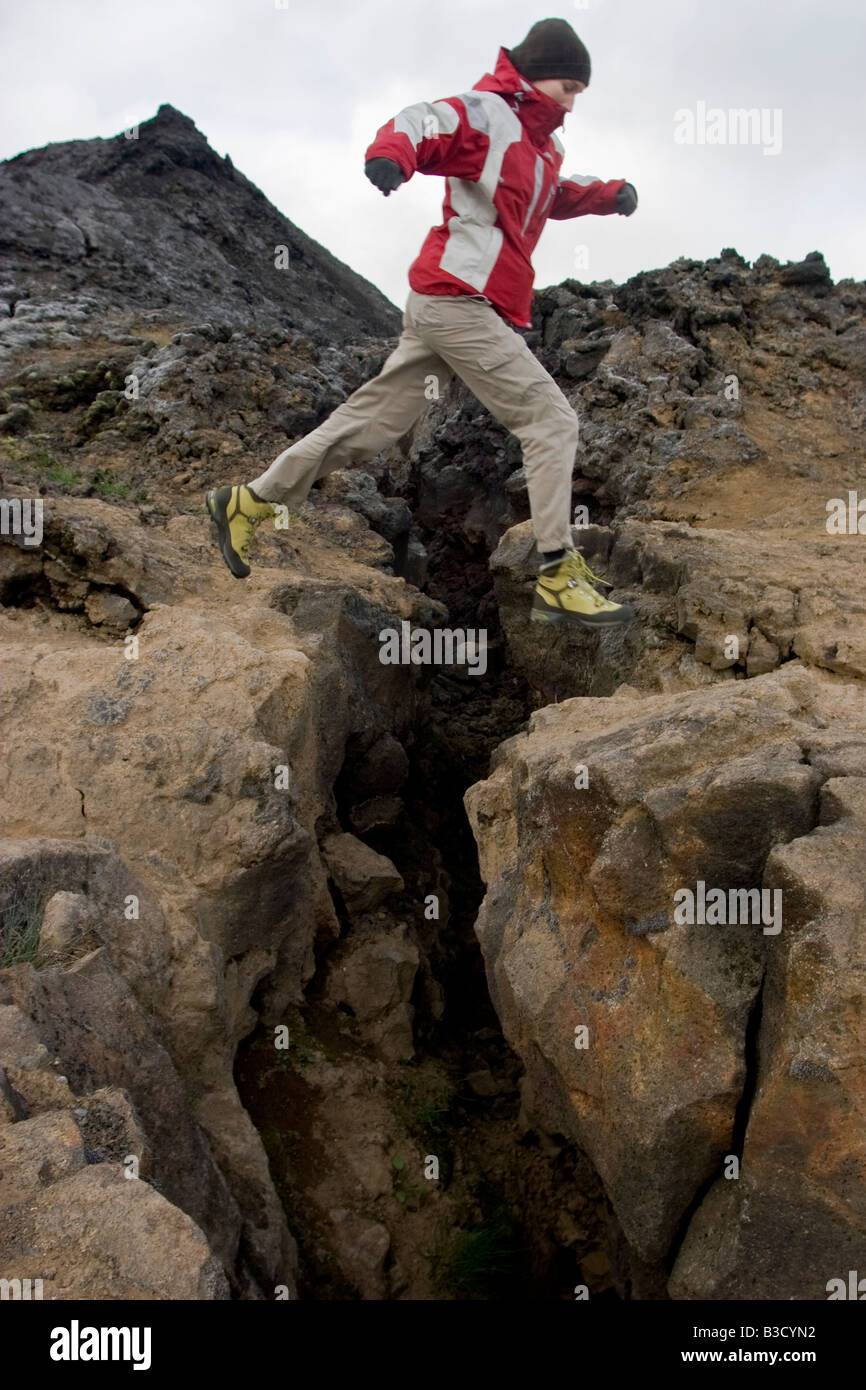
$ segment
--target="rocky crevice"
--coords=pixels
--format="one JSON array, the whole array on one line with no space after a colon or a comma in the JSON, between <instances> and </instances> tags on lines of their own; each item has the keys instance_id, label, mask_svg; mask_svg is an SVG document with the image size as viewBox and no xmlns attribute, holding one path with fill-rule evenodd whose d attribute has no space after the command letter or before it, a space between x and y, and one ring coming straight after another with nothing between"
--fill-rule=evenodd
<instances>
[{"instance_id":1,"label":"rocky crevice","mask_svg":"<svg viewBox=\"0 0 866 1390\"><path fill-rule=\"evenodd\" d=\"M743 1047L745 1078L743 1089L735 1111L730 1151L742 1162L748 1124L758 1085L759 1051L758 1047L763 1007L764 976L761 980L746 1022Z\"/></svg>"}]
</instances>

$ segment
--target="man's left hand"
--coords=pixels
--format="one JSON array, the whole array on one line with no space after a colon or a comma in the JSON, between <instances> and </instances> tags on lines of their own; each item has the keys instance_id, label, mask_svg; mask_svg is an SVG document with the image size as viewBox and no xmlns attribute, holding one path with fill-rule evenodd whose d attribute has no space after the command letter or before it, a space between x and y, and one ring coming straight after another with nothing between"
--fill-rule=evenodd
<instances>
[{"instance_id":1,"label":"man's left hand","mask_svg":"<svg viewBox=\"0 0 866 1390\"><path fill-rule=\"evenodd\" d=\"M637 192L632 184L626 182L619 190L616 197L616 212L622 215L629 216L634 212L638 204Z\"/></svg>"}]
</instances>

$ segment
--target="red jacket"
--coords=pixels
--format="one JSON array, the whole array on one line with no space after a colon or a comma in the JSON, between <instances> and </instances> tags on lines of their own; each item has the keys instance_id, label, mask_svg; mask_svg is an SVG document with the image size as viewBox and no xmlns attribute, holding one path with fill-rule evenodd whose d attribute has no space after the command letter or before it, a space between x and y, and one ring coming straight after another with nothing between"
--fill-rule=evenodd
<instances>
[{"instance_id":1,"label":"red jacket","mask_svg":"<svg viewBox=\"0 0 866 1390\"><path fill-rule=\"evenodd\" d=\"M559 177L565 148L553 131L563 123L566 110L516 71L505 48L500 48L494 74L488 73L463 95L410 105L382 127L365 154L365 162L378 156L394 160L409 179L416 171L447 177L442 223L431 229L409 271L410 288L423 295L483 294L511 323L530 329L534 272L530 258L548 217L560 220L592 213L614 214L617 193L627 180L602 181L594 176Z\"/></svg>"}]
</instances>

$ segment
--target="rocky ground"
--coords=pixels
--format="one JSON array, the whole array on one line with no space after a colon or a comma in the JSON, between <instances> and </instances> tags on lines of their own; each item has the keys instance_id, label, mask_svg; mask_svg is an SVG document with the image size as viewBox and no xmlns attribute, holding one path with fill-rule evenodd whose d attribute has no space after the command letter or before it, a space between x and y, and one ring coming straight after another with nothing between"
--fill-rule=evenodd
<instances>
[{"instance_id":1,"label":"rocky ground","mask_svg":"<svg viewBox=\"0 0 866 1390\"><path fill-rule=\"evenodd\" d=\"M364 467L326 478L286 530L260 528L250 580L234 581L215 549L202 498L207 486L249 478L380 368L401 321L382 295L293 227L170 106L136 135L50 146L0 165L7 217L0 249L0 452L3 498L43 500L41 545L4 526L0 541L5 838L0 844L0 1278L38 1278L55 1298L570 1299L581 1283L593 1298L824 1298L827 1279L865 1265L863 1019L866 728L863 534L829 531L827 503L864 485L866 285L831 281L819 253L787 267L764 255L751 267L733 251L643 274L623 285L566 283L536 294L531 344L582 420L573 494L585 556L638 611L627 632L552 636L527 622L534 570L519 446L456 381L407 436ZM401 622L487 628L487 673L381 664L377 633ZM783 929L674 923L672 894L700 879L726 889L782 890Z\"/></svg>"}]
</instances>

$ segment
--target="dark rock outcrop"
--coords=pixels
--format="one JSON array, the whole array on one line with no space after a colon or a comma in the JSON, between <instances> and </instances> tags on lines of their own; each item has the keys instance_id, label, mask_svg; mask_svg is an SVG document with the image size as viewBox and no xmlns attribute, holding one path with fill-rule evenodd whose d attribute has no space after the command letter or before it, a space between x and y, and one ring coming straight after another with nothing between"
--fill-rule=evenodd
<instances>
[{"instance_id":1,"label":"dark rock outcrop","mask_svg":"<svg viewBox=\"0 0 866 1390\"><path fill-rule=\"evenodd\" d=\"M16 348L38 339L38 325L62 329L59 341L76 337L86 325L108 330L119 317L194 323L210 319L217 304L221 322L234 328L273 330L338 341L399 331L399 312L381 293L294 225L228 160L219 157L189 117L164 103L153 118L113 137L59 142L17 156L0 164L0 194L5 209L0 244L3 270L0 297L6 307L0 345Z\"/></svg>"}]
</instances>

